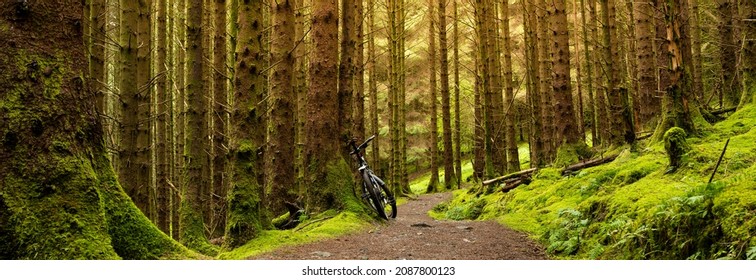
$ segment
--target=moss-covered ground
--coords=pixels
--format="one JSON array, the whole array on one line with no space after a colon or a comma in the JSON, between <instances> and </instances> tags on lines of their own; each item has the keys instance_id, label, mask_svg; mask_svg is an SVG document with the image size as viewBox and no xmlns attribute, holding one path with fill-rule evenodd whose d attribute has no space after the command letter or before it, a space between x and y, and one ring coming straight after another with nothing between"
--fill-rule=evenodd
<instances>
[{"instance_id":1,"label":"moss-covered ground","mask_svg":"<svg viewBox=\"0 0 756 280\"><path fill-rule=\"evenodd\" d=\"M756 105L750 105L743 108L725 120L706 129L700 136L687 139L691 149L683 157L681 167L667 175L669 161L662 142L641 142L639 148L633 151L628 147L619 150L620 156L611 163L582 170L568 177L562 177L558 168L547 168L540 170L529 185L523 185L507 193L497 192L487 195L481 195L467 189L457 190L453 201L436 206L430 214L437 219L492 219L518 230L526 232L544 244L553 257L572 259L716 259L721 258L756 259L756 149ZM707 184L728 137L732 139L712 184Z\"/></svg>"}]
</instances>

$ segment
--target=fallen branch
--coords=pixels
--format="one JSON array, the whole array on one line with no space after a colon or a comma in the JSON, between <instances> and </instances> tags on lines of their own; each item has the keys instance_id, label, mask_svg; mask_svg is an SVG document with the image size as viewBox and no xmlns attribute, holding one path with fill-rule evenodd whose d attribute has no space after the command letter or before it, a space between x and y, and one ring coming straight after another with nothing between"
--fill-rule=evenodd
<instances>
[{"instance_id":1,"label":"fallen branch","mask_svg":"<svg viewBox=\"0 0 756 280\"><path fill-rule=\"evenodd\" d=\"M582 162L571 165L564 168L561 173L564 176L568 174L582 169L596 166L604 164L612 161L617 158L618 155L614 155L603 158L595 159Z\"/></svg>"},{"instance_id":2,"label":"fallen branch","mask_svg":"<svg viewBox=\"0 0 756 280\"><path fill-rule=\"evenodd\" d=\"M485 186L499 182L503 180L505 180L513 178L520 177L527 174L531 174L535 172L538 168L530 168L532 169L528 169L513 173L502 176L488 180L482 182L483 186Z\"/></svg>"},{"instance_id":3,"label":"fallen branch","mask_svg":"<svg viewBox=\"0 0 756 280\"><path fill-rule=\"evenodd\" d=\"M647 132L643 133L640 133L636 134L636 140L641 141L639 140L643 140L649 138L653 135L653 132Z\"/></svg>"},{"instance_id":4,"label":"fallen branch","mask_svg":"<svg viewBox=\"0 0 756 280\"><path fill-rule=\"evenodd\" d=\"M506 193L522 184L529 184L532 180L531 176L529 174L523 176L507 182L504 187L502 187L501 191L505 193Z\"/></svg>"},{"instance_id":5,"label":"fallen branch","mask_svg":"<svg viewBox=\"0 0 756 280\"><path fill-rule=\"evenodd\" d=\"M710 184L712 181L724 156L728 145L730 141L730 138L728 138L726 142L722 152L718 160L714 170L708 182Z\"/></svg>"}]
</instances>

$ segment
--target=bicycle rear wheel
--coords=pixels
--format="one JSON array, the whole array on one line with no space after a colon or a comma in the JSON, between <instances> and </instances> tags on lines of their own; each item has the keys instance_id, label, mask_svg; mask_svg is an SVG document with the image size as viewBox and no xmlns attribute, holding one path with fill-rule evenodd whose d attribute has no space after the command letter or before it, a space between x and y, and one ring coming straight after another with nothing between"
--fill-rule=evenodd
<instances>
[{"instance_id":1,"label":"bicycle rear wheel","mask_svg":"<svg viewBox=\"0 0 756 280\"><path fill-rule=\"evenodd\" d=\"M396 201L393 195L386 185L378 183L379 187L380 185L381 196L384 201L384 212L388 218L396 218L397 214L397 208Z\"/></svg>"}]
</instances>

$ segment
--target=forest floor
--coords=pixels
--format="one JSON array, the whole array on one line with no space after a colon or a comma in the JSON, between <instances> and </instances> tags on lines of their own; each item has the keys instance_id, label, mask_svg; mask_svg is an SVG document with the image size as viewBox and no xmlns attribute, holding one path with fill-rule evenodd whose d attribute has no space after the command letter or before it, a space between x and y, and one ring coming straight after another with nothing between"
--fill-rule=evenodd
<instances>
[{"instance_id":1,"label":"forest floor","mask_svg":"<svg viewBox=\"0 0 756 280\"><path fill-rule=\"evenodd\" d=\"M486 260L507 259L547 259L545 249L525 234L505 227L494 221L465 221L435 220L426 213L440 203L449 200L452 196L451 192L422 195L399 206L397 218L387 223L367 228L363 231L352 233L335 238L302 245L289 245L264 254L254 256L250 259L351 259L355 260L428 259Z\"/></svg>"}]
</instances>

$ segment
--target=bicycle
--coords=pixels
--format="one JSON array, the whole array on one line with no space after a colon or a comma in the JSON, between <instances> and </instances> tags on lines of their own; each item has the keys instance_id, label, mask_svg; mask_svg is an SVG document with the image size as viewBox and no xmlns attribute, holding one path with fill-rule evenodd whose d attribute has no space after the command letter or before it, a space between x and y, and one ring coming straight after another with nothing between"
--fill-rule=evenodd
<instances>
[{"instance_id":1,"label":"bicycle","mask_svg":"<svg viewBox=\"0 0 756 280\"><path fill-rule=\"evenodd\" d=\"M373 210L377 212L380 217L386 220L396 218L397 212L396 200L391 192L383 181L378 176L373 173L363 155L362 152L376 136L374 135L358 146L356 144L354 139L350 140L349 145L353 148L349 155L355 155L358 165L358 169L362 178L362 198Z\"/></svg>"}]
</instances>

